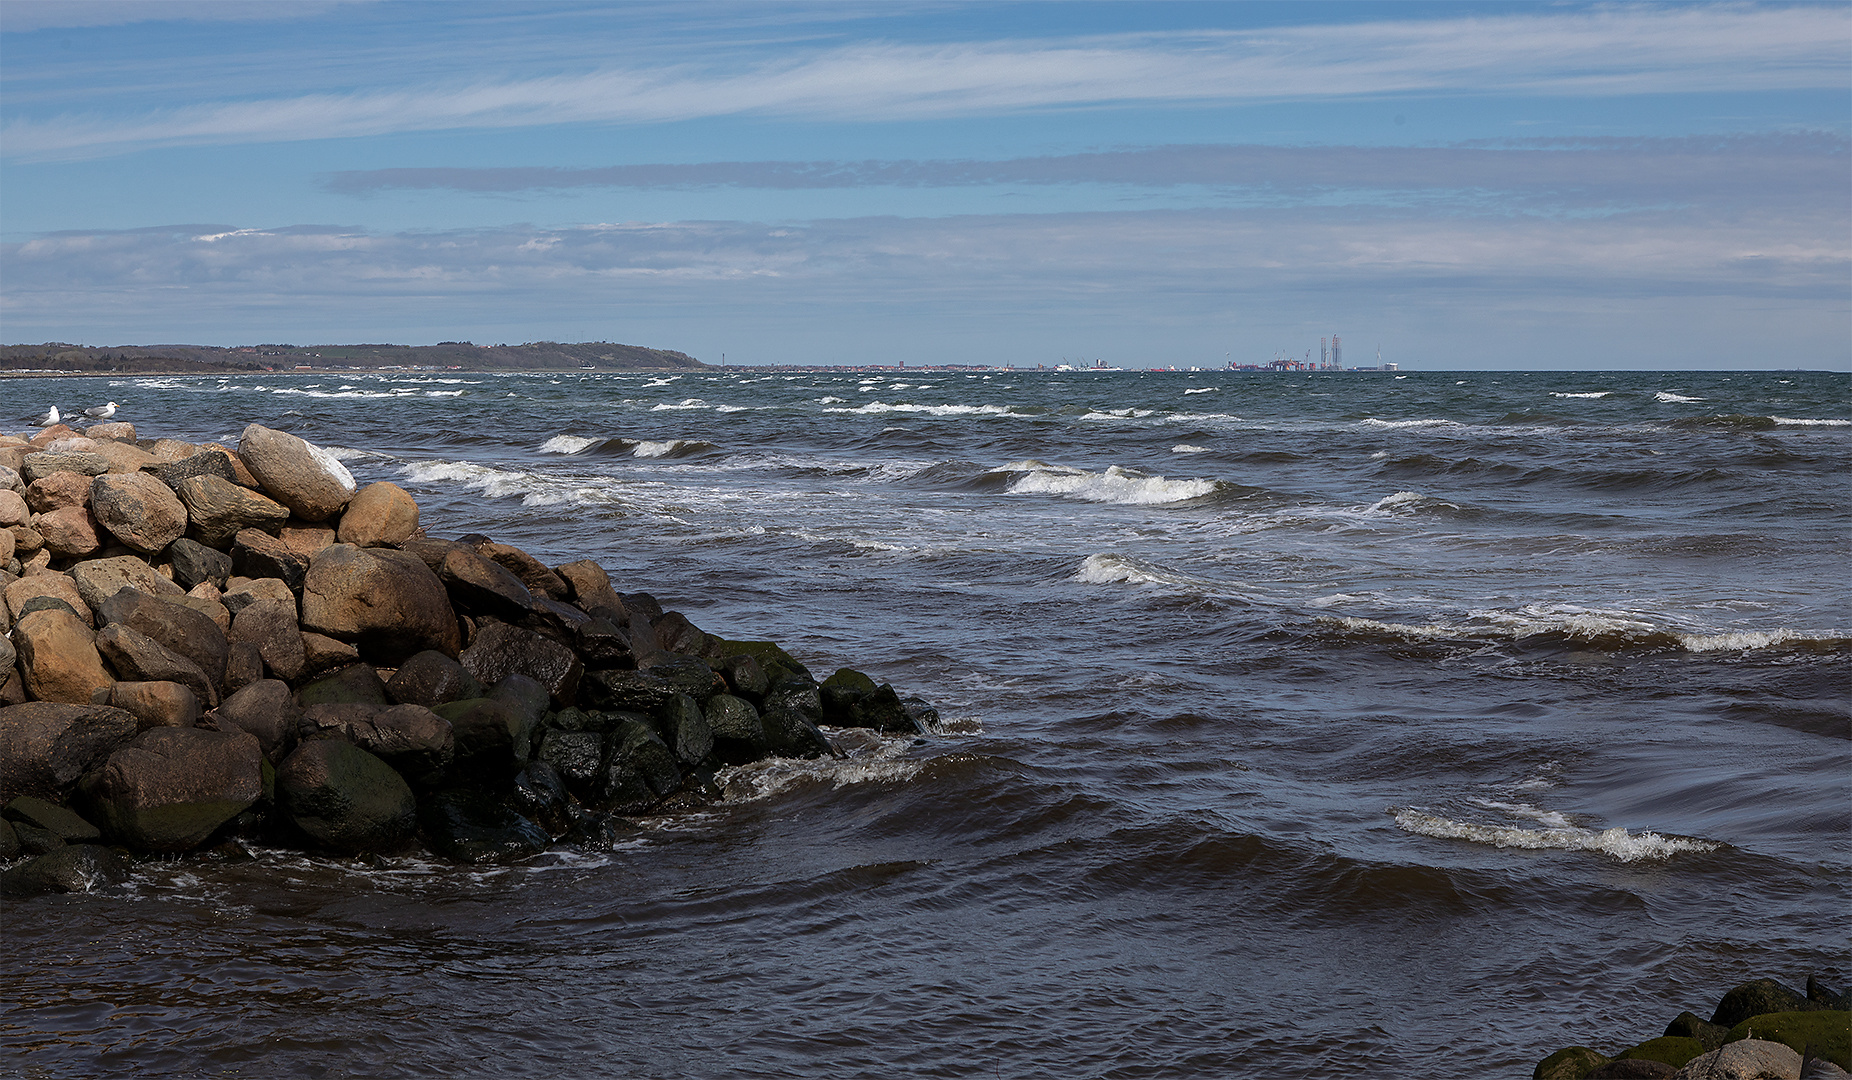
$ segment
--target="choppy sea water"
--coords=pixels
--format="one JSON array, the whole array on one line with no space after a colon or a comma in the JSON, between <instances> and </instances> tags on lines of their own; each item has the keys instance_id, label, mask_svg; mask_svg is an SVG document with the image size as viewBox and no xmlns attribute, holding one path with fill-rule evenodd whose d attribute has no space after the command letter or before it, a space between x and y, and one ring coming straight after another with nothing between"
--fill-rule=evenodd
<instances>
[{"instance_id":1,"label":"choppy sea water","mask_svg":"<svg viewBox=\"0 0 1852 1080\"><path fill-rule=\"evenodd\" d=\"M0 1047L22 1075L321 1076L1521 1077L1559 1046L1626 1047L1751 977L1852 982L1852 722L1849 718L1852 400L1846 375L1817 373L908 373L481 376L465 373L4 381L7 417L116 400L144 434L230 442L253 420L338 448L360 480L391 479L417 496L433 535L483 532L557 563L588 555L714 633L777 639L820 675L852 665L938 704L946 730L924 745L859 736L846 762L775 763L731 774L727 802L697 816L653 822L609 850L561 849L524 865L474 870L405 859L366 863L260 850L251 862L180 859L144 865L126 891L8 903L0 943Z\"/></svg>"}]
</instances>

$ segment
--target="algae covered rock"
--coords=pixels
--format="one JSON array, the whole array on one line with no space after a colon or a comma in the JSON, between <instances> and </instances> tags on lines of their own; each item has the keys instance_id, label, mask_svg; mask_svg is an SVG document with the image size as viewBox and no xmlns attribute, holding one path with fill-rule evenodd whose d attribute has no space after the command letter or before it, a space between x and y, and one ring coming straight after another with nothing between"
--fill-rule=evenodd
<instances>
[{"instance_id":1,"label":"algae covered rock","mask_svg":"<svg viewBox=\"0 0 1852 1080\"><path fill-rule=\"evenodd\" d=\"M256 739L248 734L165 727L150 729L111 755L104 767L84 780L84 793L109 835L136 849L157 852L181 852L204 842L215 830L262 797L262 752Z\"/></svg>"},{"instance_id":2,"label":"algae covered rock","mask_svg":"<svg viewBox=\"0 0 1852 1080\"><path fill-rule=\"evenodd\" d=\"M1731 1028L1749 1018L1766 1014L1804 1010L1809 1004L1804 995L1771 979L1760 979L1739 985L1728 992L1720 1002L1711 1020L1713 1024Z\"/></svg>"},{"instance_id":3,"label":"algae covered rock","mask_svg":"<svg viewBox=\"0 0 1852 1080\"><path fill-rule=\"evenodd\" d=\"M1532 1080L1585 1080L1588 1073L1610 1061L1608 1057L1588 1047L1576 1046L1556 1051L1543 1059L1533 1070Z\"/></svg>"},{"instance_id":4,"label":"algae covered rock","mask_svg":"<svg viewBox=\"0 0 1852 1080\"><path fill-rule=\"evenodd\" d=\"M1749 1039L1779 1043L1799 1053L1831 1061L1842 1068L1852 1069L1852 1011L1814 1009L1764 1014L1746 1019L1730 1029L1725 1045Z\"/></svg>"},{"instance_id":5,"label":"algae covered rock","mask_svg":"<svg viewBox=\"0 0 1852 1080\"><path fill-rule=\"evenodd\" d=\"M382 852L397 849L411 839L416 829L416 804L411 788L398 773L378 757L341 739L317 739L299 745L276 771L276 794L279 807L290 822L318 844L340 852Z\"/></svg>"},{"instance_id":6,"label":"algae covered rock","mask_svg":"<svg viewBox=\"0 0 1852 1080\"><path fill-rule=\"evenodd\" d=\"M10 801L20 795L36 795L52 801L62 801L87 772L137 735L137 719L126 711L104 705L84 705L36 701L0 708L0 798Z\"/></svg>"}]
</instances>

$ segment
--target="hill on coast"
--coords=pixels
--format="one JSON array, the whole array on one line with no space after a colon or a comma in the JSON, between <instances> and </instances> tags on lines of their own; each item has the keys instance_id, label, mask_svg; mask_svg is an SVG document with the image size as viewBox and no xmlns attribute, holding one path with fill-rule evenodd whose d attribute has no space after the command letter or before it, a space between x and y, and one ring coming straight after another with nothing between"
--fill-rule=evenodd
<instances>
[{"instance_id":1,"label":"hill on coast","mask_svg":"<svg viewBox=\"0 0 1852 1080\"><path fill-rule=\"evenodd\" d=\"M515 345L479 346L469 342L444 342L433 345L366 344L301 346L278 344L232 347L169 345L95 347L60 343L29 345L0 345L0 371L48 371L82 373L203 373L262 370L424 368L482 371L699 369L707 366L685 353L608 342L562 343L541 341Z\"/></svg>"}]
</instances>

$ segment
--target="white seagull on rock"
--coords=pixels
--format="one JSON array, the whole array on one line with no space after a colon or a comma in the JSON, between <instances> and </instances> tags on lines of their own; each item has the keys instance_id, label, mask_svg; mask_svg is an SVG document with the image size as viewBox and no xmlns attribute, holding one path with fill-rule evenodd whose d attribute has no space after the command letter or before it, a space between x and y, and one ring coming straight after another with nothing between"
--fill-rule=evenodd
<instances>
[{"instance_id":1,"label":"white seagull on rock","mask_svg":"<svg viewBox=\"0 0 1852 1080\"><path fill-rule=\"evenodd\" d=\"M57 406L53 403L44 414L31 418L30 422L40 427L46 427L54 425L61 421L61 415Z\"/></svg>"},{"instance_id":2,"label":"white seagull on rock","mask_svg":"<svg viewBox=\"0 0 1852 1080\"><path fill-rule=\"evenodd\" d=\"M106 405L93 407L85 410L85 416L98 420L107 420L113 416L117 410L117 403L110 401Z\"/></svg>"}]
</instances>

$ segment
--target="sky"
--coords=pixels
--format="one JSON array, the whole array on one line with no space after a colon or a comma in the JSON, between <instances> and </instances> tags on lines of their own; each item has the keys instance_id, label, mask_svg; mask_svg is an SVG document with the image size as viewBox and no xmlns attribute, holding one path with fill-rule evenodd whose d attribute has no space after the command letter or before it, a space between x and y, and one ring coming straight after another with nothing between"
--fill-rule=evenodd
<instances>
[{"instance_id":1,"label":"sky","mask_svg":"<svg viewBox=\"0 0 1852 1080\"><path fill-rule=\"evenodd\" d=\"M1217 366L1317 354L1321 337L1341 335L1347 363L1399 362L1405 369L1852 368L1852 4L1181 3L507 3L275 0L0 0L0 342L114 344L610 341L683 351L713 364L1028 364L1100 359L1117 366Z\"/></svg>"}]
</instances>

